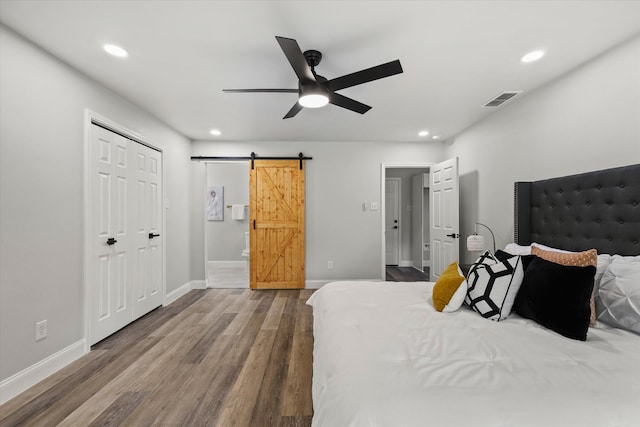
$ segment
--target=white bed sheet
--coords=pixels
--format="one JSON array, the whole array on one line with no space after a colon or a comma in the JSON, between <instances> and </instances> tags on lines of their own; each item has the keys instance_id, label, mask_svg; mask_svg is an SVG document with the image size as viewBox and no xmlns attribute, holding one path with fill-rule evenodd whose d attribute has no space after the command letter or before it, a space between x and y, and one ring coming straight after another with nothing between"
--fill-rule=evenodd
<instances>
[{"instance_id":1,"label":"white bed sheet","mask_svg":"<svg viewBox=\"0 0 640 427\"><path fill-rule=\"evenodd\" d=\"M465 307L454 313L437 313L430 302L433 283L359 282L335 282L326 285L314 293L307 303L314 308L313 401L314 406L313 427L400 426L500 427L640 426L640 336L614 328L590 328L586 342L568 339L514 314L500 323L487 320Z\"/></svg>"}]
</instances>

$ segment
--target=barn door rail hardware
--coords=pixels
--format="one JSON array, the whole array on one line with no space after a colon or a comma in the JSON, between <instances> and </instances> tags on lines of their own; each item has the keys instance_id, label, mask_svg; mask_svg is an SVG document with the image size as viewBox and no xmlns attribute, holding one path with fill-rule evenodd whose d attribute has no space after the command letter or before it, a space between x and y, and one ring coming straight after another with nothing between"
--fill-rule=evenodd
<instances>
[{"instance_id":1,"label":"barn door rail hardware","mask_svg":"<svg viewBox=\"0 0 640 427\"><path fill-rule=\"evenodd\" d=\"M254 169L254 160L299 160L300 164L300 169L303 170L303 160L311 160L314 158L304 156L302 152L296 157L283 157L275 156L259 157L256 153L252 152L250 156L246 157L239 157L217 156L192 156L190 160L195 161L228 161L251 160L251 168Z\"/></svg>"}]
</instances>

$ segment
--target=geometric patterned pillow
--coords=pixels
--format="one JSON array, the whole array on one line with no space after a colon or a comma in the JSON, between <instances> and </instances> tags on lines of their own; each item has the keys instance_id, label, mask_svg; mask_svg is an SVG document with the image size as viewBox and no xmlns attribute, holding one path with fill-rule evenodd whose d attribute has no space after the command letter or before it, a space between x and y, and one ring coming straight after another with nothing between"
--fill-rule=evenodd
<instances>
[{"instance_id":1,"label":"geometric patterned pillow","mask_svg":"<svg viewBox=\"0 0 640 427\"><path fill-rule=\"evenodd\" d=\"M497 261L491 257L490 253L487 251L472 265L467 276L467 295L465 301L469 306L484 317L497 322L508 317L511 312L517 294L522 282L524 275L521 256L514 256L503 261Z\"/></svg>"}]
</instances>

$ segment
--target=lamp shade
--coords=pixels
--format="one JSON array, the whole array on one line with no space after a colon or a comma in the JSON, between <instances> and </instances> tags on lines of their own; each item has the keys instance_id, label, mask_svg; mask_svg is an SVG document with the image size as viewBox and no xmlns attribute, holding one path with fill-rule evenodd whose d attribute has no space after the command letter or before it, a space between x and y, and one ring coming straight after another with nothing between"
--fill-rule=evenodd
<instances>
[{"instance_id":1,"label":"lamp shade","mask_svg":"<svg viewBox=\"0 0 640 427\"><path fill-rule=\"evenodd\" d=\"M476 234L472 234L474 235L470 235L467 239L467 250L473 252L479 252L485 250L485 244L483 236Z\"/></svg>"}]
</instances>

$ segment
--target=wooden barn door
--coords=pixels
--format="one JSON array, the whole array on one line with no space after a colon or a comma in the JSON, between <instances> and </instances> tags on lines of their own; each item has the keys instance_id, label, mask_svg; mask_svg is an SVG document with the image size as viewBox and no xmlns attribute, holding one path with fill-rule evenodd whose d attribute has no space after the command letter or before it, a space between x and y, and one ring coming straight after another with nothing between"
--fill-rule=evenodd
<instances>
[{"instance_id":1,"label":"wooden barn door","mask_svg":"<svg viewBox=\"0 0 640 427\"><path fill-rule=\"evenodd\" d=\"M254 166L250 171L250 251L250 288L255 289L283 289L304 288L305 283L304 262L305 258L304 219L305 205L304 160L254 160Z\"/></svg>"}]
</instances>

